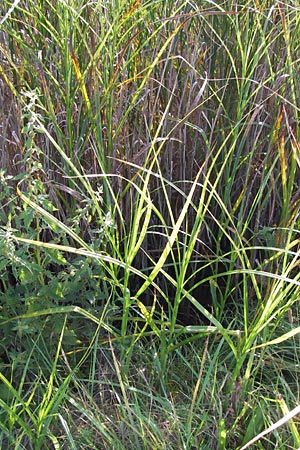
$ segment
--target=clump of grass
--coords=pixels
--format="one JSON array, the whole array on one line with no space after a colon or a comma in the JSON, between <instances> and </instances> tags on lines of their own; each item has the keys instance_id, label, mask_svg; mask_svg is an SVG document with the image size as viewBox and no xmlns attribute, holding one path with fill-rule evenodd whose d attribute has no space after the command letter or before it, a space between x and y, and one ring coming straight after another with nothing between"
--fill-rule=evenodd
<instances>
[{"instance_id":1,"label":"clump of grass","mask_svg":"<svg viewBox=\"0 0 300 450\"><path fill-rule=\"evenodd\" d=\"M272 426L299 403L298 380L297 354L299 282L299 197L298 193L299 159L298 51L299 5L249 1L237 7L236 2L210 3L148 1L106 3L17 1L12 4L5 0L2 6L0 57L1 94L1 232L0 236L2 392L1 445L17 448L201 448L244 448L253 440L266 448L300 446L295 417Z\"/></svg>"}]
</instances>

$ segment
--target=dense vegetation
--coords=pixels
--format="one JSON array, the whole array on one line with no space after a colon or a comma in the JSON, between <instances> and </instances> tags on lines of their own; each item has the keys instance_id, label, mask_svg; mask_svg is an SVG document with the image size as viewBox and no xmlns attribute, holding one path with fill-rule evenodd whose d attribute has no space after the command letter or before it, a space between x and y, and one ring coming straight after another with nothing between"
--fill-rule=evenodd
<instances>
[{"instance_id":1,"label":"dense vegetation","mask_svg":"<svg viewBox=\"0 0 300 450\"><path fill-rule=\"evenodd\" d=\"M297 1L254 0L213 2L205 0L93 0L4 0L0 7L0 319L0 448L5 449L137 449L300 449L299 419L300 377L299 345L300 295L300 204L299 175L300 9Z\"/></svg>"}]
</instances>

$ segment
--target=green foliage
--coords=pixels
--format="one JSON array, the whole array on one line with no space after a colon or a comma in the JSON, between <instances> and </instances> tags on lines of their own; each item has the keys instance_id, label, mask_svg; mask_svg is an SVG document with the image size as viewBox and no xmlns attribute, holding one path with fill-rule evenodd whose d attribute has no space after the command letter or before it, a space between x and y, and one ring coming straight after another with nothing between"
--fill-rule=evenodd
<instances>
[{"instance_id":1,"label":"green foliage","mask_svg":"<svg viewBox=\"0 0 300 450\"><path fill-rule=\"evenodd\" d=\"M35 165L31 165L30 172L24 173L22 180L19 176L13 177L2 174L1 181L4 188L2 192L2 212L6 225L1 227L0 240L1 296L1 319L3 323L1 330L1 357L17 360L19 351L24 355L30 351L32 342L41 332L44 339L55 340L59 334L65 319L63 315L49 316L46 321L32 318L41 311L71 305L78 306L99 315L103 314L109 294L102 267L94 260L89 258L75 257L71 258L59 249L58 242L68 244L69 236L57 227L57 223L46 218L33 207L13 194L13 186L23 183L27 188L24 195L34 199L36 205L53 216L58 210L53 204L45 186L38 177ZM70 350L86 344L95 331L87 326L84 320L72 317L64 329L65 350ZM16 230L19 236L29 240L43 239L52 244L52 248L33 248L29 245L20 245L11 237ZM80 212L74 211L74 216L68 219L78 233L82 217L86 218L94 214L94 207L86 205ZM105 248L106 241L103 233L98 233L91 244L97 248ZM19 316L19 320L10 321Z\"/></svg>"},{"instance_id":2,"label":"green foliage","mask_svg":"<svg viewBox=\"0 0 300 450\"><path fill-rule=\"evenodd\" d=\"M298 400L299 292L299 96L299 5L264 1L231 2L156 1L112 2L5 0L0 7L0 100L2 105L0 143L0 365L0 446L4 448L81 448L152 449L239 448L254 440L258 448L289 448L300 445L295 417L274 427L283 414L288 418Z\"/></svg>"}]
</instances>

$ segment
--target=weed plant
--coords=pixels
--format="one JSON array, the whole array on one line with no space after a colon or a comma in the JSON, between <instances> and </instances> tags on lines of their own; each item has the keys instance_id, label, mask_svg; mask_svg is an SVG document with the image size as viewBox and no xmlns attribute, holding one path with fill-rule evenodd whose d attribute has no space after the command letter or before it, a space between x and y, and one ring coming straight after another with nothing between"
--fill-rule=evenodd
<instances>
[{"instance_id":1,"label":"weed plant","mask_svg":"<svg viewBox=\"0 0 300 450\"><path fill-rule=\"evenodd\" d=\"M300 449L299 420L299 315L300 277L299 272L300 212L299 179L299 37L300 11L297 1L254 0L217 2L200 0L91 1L75 0L3 0L0 9L0 302L0 446L4 449L138 449Z\"/></svg>"}]
</instances>

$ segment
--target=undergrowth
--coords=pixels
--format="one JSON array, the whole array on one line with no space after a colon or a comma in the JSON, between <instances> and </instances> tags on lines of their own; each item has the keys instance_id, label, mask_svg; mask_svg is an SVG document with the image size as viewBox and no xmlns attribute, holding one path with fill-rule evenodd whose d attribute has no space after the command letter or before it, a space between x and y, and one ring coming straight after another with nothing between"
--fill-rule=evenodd
<instances>
[{"instance_id":1,"label":"undergrowth","mask_svg":"<svg viewBox=\"0 0 300 450\"><path fill-rule=\"evenodd\" d=\"M4 449L193 449L299 448L299 364L297 348L299 344L299 111L299 6L297 2L251 1L162 1L110 2L5 0L0 7L0 127L0 365L0 446Z\"/></svg>"}]
</instances>

